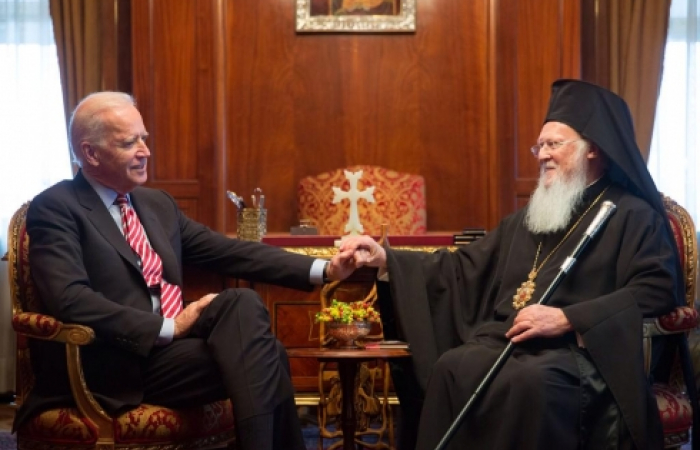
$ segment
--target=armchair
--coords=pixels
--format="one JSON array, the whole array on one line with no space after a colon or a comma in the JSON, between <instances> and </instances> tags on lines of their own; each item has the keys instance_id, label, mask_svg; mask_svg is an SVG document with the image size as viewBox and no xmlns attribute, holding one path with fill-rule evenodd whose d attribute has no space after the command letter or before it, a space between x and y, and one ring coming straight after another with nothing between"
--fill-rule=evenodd
<instances>
[{"instance_id":1,"label":"armchair","mask_svg":"<svg viewBox=\"0 0 700 450\"><path fill-rule=\"evenodd\" d=\"M363 171L356 188L360 191L373 187L374 204L360 199L357 206L359 218L365 234L380 235L382 224L391 223L393 232L399 235L408 235L425 234L426 228L425 180L421 175L402 173L376 166L366 165L357 165L303 178L298 185L299 219L311 219L321 235L345 235L344 228L349 218L349 207L344 202L333 204L334 194L333 187L337 187L344 191L348 191L349 183L344 174L345 170L352 172Z\"/></svg>"},{"instance_id":2,"label":"armchair","mask_svg":"<svg viewBox=\"0 0 700 450\"><path fill-rule=\"evenodd\" d=\"M109 417L96 401L85 382L80 359L81 346L90 344L95 338L93 330L86 326L64 323L50 316L39 313L40 303L31 276L28 257L29 239L25 226L28 202L12 216L9 228L8 264L13 310L12 325L17 334L17 357L16 404L21 405L34 384L29 345L29 339L43 339L65 345L70 384L75 402L74 406L59 407L45 411L33 418L17 430L17 449L90 449L171 450L202 449L225 445L234 440L235 433L232 407L228 400L188 409L171 409L155 405L143 404L117 417Z\"/></svg>"},{"instance_id":3,"label":"armchair","mask_svg":"<svg viewBox=\"0 0 700 450\"><path fill-rule=\"evenodd\" d=\"M684 280L686 305L677 308L667 315L654 319L645 320L643 339L646 371L650 373L652 362L656 356L652 354L652 337L688 333L698 326L699 316L694 307L696 291L697 261L697 238L693 220L685 209L667 196L661 195L669 219L681 260L682 274ZM693 423L693 410L685 382L694 382L693 378L684 377L681 360L681 353L677 351L671 358L663 359L663 364L668 363L668 380L654 383L653 388L662 422L664 434L664 445L666 449L677 449L690 441L690 430Z\"/></svg>"}]
</instances>

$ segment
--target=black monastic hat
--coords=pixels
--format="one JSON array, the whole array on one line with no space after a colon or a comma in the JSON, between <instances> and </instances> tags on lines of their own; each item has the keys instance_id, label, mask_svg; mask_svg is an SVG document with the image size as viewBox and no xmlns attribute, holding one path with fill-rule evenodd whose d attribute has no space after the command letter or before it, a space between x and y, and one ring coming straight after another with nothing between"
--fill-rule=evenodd
<instances>
[{"instance_id":1,"label":"black monastic hat","mask_svg":"<svg viewBox=\"0 0 700 450\"><path fill-rule=\"evenodd\" d=\"M584 81L569 79L561 79L553 82L549 108L544 122L561 122L571 127L583 137L596 145L609 159L607 174L609 178L633 194L645 200L653 206L663 217L667 216L661 197L641 155L635 139L634 128L628 105L622 98L606 89ZM681 269L678 265L678 288L675 299L680 306L684 304ZM678 251L669 221L665 220L665 225L674 250Z\"/></svg>"},{"instance_id":2,"label":"black monastic hat","mask_svg":"<svg viewBox=\"0 0 700 450\"><path fill-rule=\"evenodd\" d=\"M609 158L608 177L632 193L646 200L665 217L666 213L659 193L643 159L635 140L634 126L628 106L622 98L608 90L596 85L579 80L561 79L553 82L549 108L544 122L561 122L576 130L582 137L594 143Z\"/></svg>"}]
</instances>

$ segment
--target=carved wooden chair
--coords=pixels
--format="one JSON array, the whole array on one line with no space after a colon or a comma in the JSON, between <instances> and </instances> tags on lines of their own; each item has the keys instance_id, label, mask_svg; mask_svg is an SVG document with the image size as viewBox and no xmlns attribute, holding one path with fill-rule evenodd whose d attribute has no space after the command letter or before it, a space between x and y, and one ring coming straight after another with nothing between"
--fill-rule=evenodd
<instances>
[{"instance_id":1,"label":"carved wooden chair","mask_svg":"<svg viewBox=\"0 0 700 450\"><path fill-rule=\"evenodd\" d=\"M32 418L17 431L17 446L19 450L28 449L87 449L174 450L218 448L234 441L235 431L231 404L229 400L216 402L200 407L176 410L155 405L144 404L117 417L109 417L96 401L86 385L80 361L80 347L91 343L96 338L93 330L86 326L63 323L53 317L38 313L41 309L30 271L28 258L29 238L25 228L26 214L29 203L25 203L12 217L9 228L8 268L13 308L13 327L17 334L16 404L21 405L34 384L28 339L41 339L64 344L71 387L76 406L50 409Z\"/></svg>"},{"instance_id":2,"label":"carved wooden chair","mask_svg":"<svg viewBox=\"0 0 700 450\"><path fill-rule=\"evenodd\" d=\"M333 203L334 195L333 186L347 192L351 182L345 177L345 171L352 172L363 171L357 185L359 191L374 188L373 192L374 204L360 199L357 204L359 219L364 229L363 234L380 235L382 224L391 223L393 233L399 235L411 235L424 234L427 228L426 218L425 183L423 176L413 174L401 173L381 167L368 165L357 165L303 178L298 185L299 210L298 215L300 220L310 219L312 223L318 230L319 234L339 236L346 234L345 227L350 215L348 200L343 200L338 203Z\"/></svg>"},{"instance_id":3,"label":"carved wooden chair","mask_svg":"<svg viewBox=\"0 0 700 450\"><path fill-rule=\"evenodd\" d=\"M645 320L644 335L645 364L648 374L655 358L652 354L652 337L690 332L698 326L699 316L694 307L695 303L697 267L697 239L695 227L692 218L684 208L668 197L662 195L664 205L667 212L678 248L684 277L686 306L677 308L669 314L652 320ZM661 360L670 364L668 380L663 382L656 382L653 387L664 431L664 444L666 449L678 449L690 440L690 430L693 422L692 409L682 371L679 354L675 354L670 358Z\"/></svg>"}]
</instances>

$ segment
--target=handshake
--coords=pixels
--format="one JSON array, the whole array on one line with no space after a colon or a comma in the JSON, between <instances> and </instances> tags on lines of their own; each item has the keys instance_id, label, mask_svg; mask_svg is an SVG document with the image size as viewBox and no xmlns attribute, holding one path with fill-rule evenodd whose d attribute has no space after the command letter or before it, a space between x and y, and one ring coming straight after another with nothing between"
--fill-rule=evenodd
<instances>
[{"instance_id":1,"label":"handshake","mask_svg":"<svg viewBox=\"0 0 700 450\"><path fill-rule=\"evenodd\" d=\"M386 268L386 254L385 250L379 243L369 236L363 235L347 237L340 245L338 253L333 256L328 266L326 275L329 280L342 280L346 278L357 269L365 266L379 268L380 272Z\"/></svg>"}]
</instances>

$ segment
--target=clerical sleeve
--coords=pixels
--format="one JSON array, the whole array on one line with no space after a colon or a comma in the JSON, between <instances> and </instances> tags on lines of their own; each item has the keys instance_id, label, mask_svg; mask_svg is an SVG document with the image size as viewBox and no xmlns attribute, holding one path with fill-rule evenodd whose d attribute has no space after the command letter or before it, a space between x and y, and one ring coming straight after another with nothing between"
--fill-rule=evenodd
<instances>
[{"instance_id":1,"label":"clerical sleeve","mask_svg":"<svg viewBox=\"0 0 700 450\"><path fill-rule=\"evenodd\" d=\"M491 296L487 293L499 285L496 280L502 232L499 227L480 240L452 251L442 250L432 253L427 253L387 249L387 264L389 276L389 290L379 290L382 316L387 308L392 308L390 314L395 322L396 338L408 341L411 346L415 370L420 382L425 386L432 366L443 352L464 342L477 325L493 317L492 306L481 302Z\"/></svg>"}]
</instances>

